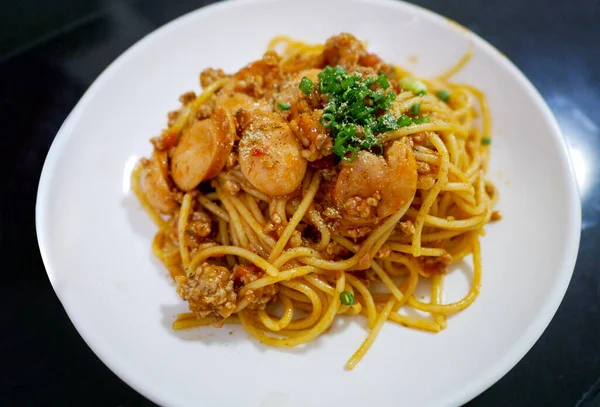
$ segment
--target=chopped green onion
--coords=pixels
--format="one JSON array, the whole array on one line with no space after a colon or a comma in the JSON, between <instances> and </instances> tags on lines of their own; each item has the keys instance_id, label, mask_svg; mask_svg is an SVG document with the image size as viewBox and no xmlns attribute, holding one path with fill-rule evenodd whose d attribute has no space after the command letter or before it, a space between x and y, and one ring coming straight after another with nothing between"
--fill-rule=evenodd
<instances>
[{"instance_id":1,"label":"chopped green onion","mask_svg":"<svg viewBox=\"0 0 600 407\"><path fill-rule=\"evenodd\" d=\"M371 77L368 77L363 81L364 85L368 87L374 83L375 82L375 78Z\"/></svg>"},{"instance_id":2,"label":"chopped green onion","mask_svg":"<svg viewBox=\"0 0 600 407\"><path fill-rule=\"evenodd\" d=\"M343 305L347 306L351 306L354 304L355 300L353 294L347 291L344 291L340 293L340 299Z\"/></svg>"},{"instance_id":3,"label":"chopped green onion","mask_svg":"<svg viewBox=\"0 0 600 407\"><path fill-rule=\"evenodd\" d=\"M332 126L335 122L335 117L333 114L329 113L325 113L321 116L320 121L320 123L326 128L328 128Z\"/></svg>"},{"instance_id":4,"label":"chopped green onion","mask_svg":"<svg viewBox=\"0 0 600 407\"><path fill-rule=\"evenodd\" d=\"M377 79L377 81L380 87L384 89L384 90L389 88L390 86L389 82L386 75L382 73L380 73Z\"/></svg>"},{"instance_id":5,"label":"chopped green onion","mask_svg":"<svg viewBox=\"0 0 600 407\"><path fill-rule=\"evenodd\" d=\"M339 129L336 136L335 141L333 148L333 152L338 156L344 161L353 161L356 157L358 153L358 149L351 143L354 143L356 138L356 127L352 125L342 125Z\"/></svg>"},{"instance_id":6,"label":"chopped green onion","mask_svg":"<svg viewBox=\"0 0 600 407\"><path fill-rule=\"evenodd\" d=\"M412 124L412 119L408 116L406 114L402 114L397 120L397 123L398 127L406 127Z\"/></svg>"},{"instance_id":7,"label":"chopped green onion","mask_svg":"<svg viewBox=\"0 0 600 407\"><path fill-rule=\"evenodd\" d=\"M411 110L411 114L414 116L418 115L420 111L420 107L421 107L420 103L416 103L412 105Z\"/></svg>"},{"instance_id":8,"label":"chopped green onion","mask_svg":"<svg viewBox=\"0 0 600 407\"><path fill-rule=\"evenodd\" d=\"M421 118L417 118L413 119L413 123L417 124L428 123L430 122L430 120L428 116L422 116Z\"/></svg>"},{"instance_id":9,"label":"chopped green onion","mask_svg":"<svg viewBox=\"0 0 600 407\"><path fill-rule=\"evenodd\" d=\"M427 88L425 84L421 81L415 80L409 77L405 77L400 80L399 84L402 88L408 90L412 92L416 95L425 95L427 92Z\"/></svg>"},{"instance_id":10,"label":"chopped green onion","mask_svg":"<svg viewBox=\"0 0 600 407\"><path fill-rule=\"evenodd\" d=\"M290 107L291 107L289 103L277 103L278 110L279 109L283 111L286 111L290 109Z\"/></svg>"},{"instance_id":11,"label":"chopped green onion","mask_svg":"<svg viewBox=\"0 0 600 407\"><path fill-rule=\"evenodd\" d=\"M429 117L427 116L418 117L412 118L406 114L402 114L397 120L397 125L399 128L402 127L406 127L415 124L429 123L430 121Z\"/></svg>"},{"instance_id":12,"label":"chopped green onion","mask_svg":"<svg viewBox=\"0 0 600 407\"><path fill-rule=\"evenodd\" d=\"M299 88L303 93L308 95L312 92L314 85L312 81L308 77L304 76L301 80L300 85L299 83Z\"/></svg>"},{"instance_id":13,"label":"chopped green onion","mask_svg":"<svg viewBox=\"0 0 600 407\"><path fill-rule=\"evenodd\" d=\"M377 125L377 130L380 132L385 132L395 130L399 127L396 121L396 118L390 113L386 113L378 118L377 121L378 127Z\"/></svg>"},{"instance_id":14,"label":"chopped green onion","mask_svg":"<svg viewBox=\"0 0 600 407\"><path fill-rule=\"evenodd\" d=\"M450 98L450 92L447 90L441 90L436 94L438 98L445 102L448 102Z\"/></svg>"},{"instance_id":15,"label":"chopped green onion","mask_svg":"<svg viewBox=\"0 0 600 407\"><path fill-rule=\"evenodd\" d=\"M392 105L396 97L394 90L384 90L391 87L385 75L371 76L363 79L360 74L350 74L344 68L327 66L318 75L319 79L317 87L320 93L328 96L328 101L324 108L320 121L323 126L327 128L334 142L333 152L344 161L353 161L360 150L367 150L377 154L382 151L381 144L375 134L398 129L394 115L385 113ZM373 84L378 84L378 89L370 89Z\"/></svg>"},{"instance_id":16,"label":"chopped green onion","mask_svg":"<svg viewBox=\"0 0 600 407\"><path fill-rule=\"evenodd\" d=\"M485 137L481 139L481 143L484 145L487 145L491 144L491 138L487 137Z\"/></svg>"}]
</instances>

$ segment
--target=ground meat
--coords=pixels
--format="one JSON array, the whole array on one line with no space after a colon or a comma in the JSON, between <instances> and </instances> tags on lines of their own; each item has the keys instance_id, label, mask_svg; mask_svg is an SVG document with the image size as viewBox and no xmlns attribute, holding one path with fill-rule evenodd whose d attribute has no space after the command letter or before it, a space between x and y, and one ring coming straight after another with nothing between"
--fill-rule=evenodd
<instances>
[{"instance_id":1,"label":"ground meat","mask_svg":"<svg viewBox=\"0 0 600 407\"><path fill-rule=\"evenodd\" d=\"M176 121L179 114L179 110L174 110L176 111L169 111L167 115L168 121L167 123L168 127L171 127L175 122Z\"/></svg>"},{"instance_id":2,"label":"ground meat","mask_svg":"<svg viewBox=\"0 0 600 407\"><path fill-rule=\"evenodd\" d=\"M185 231L192 239L196 239L209 236L211 232L211 225L210 221L206 222L206 221L201 220L199 221L195 221L189 222ZM193 246L193 244L188 244L189 246Z\"/></svg>"},{"instance_id":3,"label":"ground meat","mask_svg":"<svg viewBox=\"0 0 600 407\"><path fill-rule=\"evenodd\" d=\"M247 300L250 304L247 308L251 309L264 309L269 302L274 298L278 291L278 285L268 285L254 290L249 289L244 292L243 298ZM259 268L251 263L247 265L239 265L234 268L234 278L237 283L241 283L241 286L248 284L262 277L265 273Z\"/></svg>"},{"instance_id":4,"label":"ground meat","mask_svg":"<svg viewBox=\"0 0 600 407\"><path fill-rule=\"evenodd\" d=\"M235 81L235 91L244 93L255 98L261 98L271 94L279 88L279 84L281 77L280 63L280 58L278 54L274 52L266 52L262 59L251 63L236 73L234 77Z\"/></svg>"},{"instance_id":5,"label":"ground meat","mask_svg":"<svg viewBox=\"0 0 600 407\"><path fill-rule=\"evenodd\" d=\"M447 272L448 268L452 261L452 257L449 253L444 253L443 255L438 257L422 256L417 258L417 261L421 267L423 276L428 277L445 273Z\"/></svg>"},{"instance_id":6,"label":"ground meat","mask_svg":"<svg viewBox=\"0 0 600 407\"><path fill-rule=\"evenodd\" d=\"M365 236L371 232L375 228L371 226L350 226L342 222L337 222L339 223L334 224L334 230L343 232L343 236L346 236L355 239Z\"/></svg>"},{"instance_id":7,"label":"ground meat","mask_svg":"<svg viewBox=\"0 0 600 407\"><path fill-rule=\"evenodd\" d=\"M238 154L237 152L232 150L227 159L226 164L226 168L229 169L233 168L237 163L238 161Z\"/></svg>"},{"instance_id":8,"label":"ground meat","mask_svg":"<svg viewBox=\"0 0 600 407\"><path fill-rule=\"evenodd\" d=\"M417 173L420 175L425 175L430 173L431 171L431 167L428 163L419 161L416 162L417 169Z\"/></svg>"},{"instance_id":9,"label":"ground meat","mask_svg":"<svg viewBox=\"0 0 600 407\"><path fill-rule=\"evenodd\" d=\"M369 67L358 66L356 67L355 67L351 73L352 74L358 74L360 75L362 79L367 79L365 78L372 77L377 78L378 74L377 73L374 69Z\"/></svg>"},{"instance_id":10,"label":"ground meat","mask_svg":"<svg viewBox=\"0 0 600 407\"><path fill-rule=\"evenodd\" d=\"M491 217L491 221L497 221L502 219L502 216L500 212L496 210L494 212L493 210Z\"/></svg>"},{"instance_id":11,"label":"ground meat","mask_svg":"<svg viewBox=\"0 0 600 407\"><path fill-rule=\"evenodd\" d=\"M332 241L326 246L325 251L329 257L330 259L343 257L343 258L347 257L351 253L348 249L334 241Z\"/></svg>"},{"instance_id":12,"label":"ground meat","mask_svg":"<svg viewBox=\"0 0 600 407\"><path fill-rule=\"evenodd\" d=\"M275 225L280 225L282 222L282 220L279 214L275 213L273 214L272 214L270 218L272 223Z\"/></svg>"},{"instance_id":13,"label":"ground meat","mask_svg":"<svg viewBox=\"0 0 600 407\"><path fill-rule=\"evenodd\" d=\"M428 141L429 141L429 132L419 132L411 135L410 139L412 140L414 144L419 145L421 145Z\"/></svg>"},{"instance_id":14,"label":"ground meat","mask_svg":"<svg viewBox=\"0 0 600 407\"><path fill-rule=\"evenodd\" d=\"M276 225L272 222L268 222L263 228L263 232L266 233L270 233L276 230L277 230L277 225Z\"/></svg>"},{"instance_id":15,"label":"ground meat","mask_svg":"<svg viewBox=\"0 0 600 407\"><path fill-rule=\"evenodd\" d=\"M349 269L351 270L366 270L370 268L371 266L371 257L369 253L366 253L366 254L362 256L358 263L354 266Z\"/></svg>"},{"instance_id":16,"label":"ground meat","mask_svg":"<svg viewBox=\"0 0 600 407\"><path fill-rule=\"evenodd\" d=\"M334 167L330 168L326 168L322 170L322 174L323 180L327 182L331 182L335 180L338 174L338 167Z\"/></svg>"},{"instance_id":17,"label":"ground meat","mask_svg":"<svg viewBox=\"0 0 600 407\"><path fill-rule=\"evenodd\" d=\"M391 250L388 244L383 244L376 254L376 257L380 258L389 257L391 254Z\"/></svg>"},{"instance_id":18,"label":"ground meat","mask_svg":"<svg viewBox=\"0 0 600 407\"><path fill-rule=\"evenodd\" d=\"M183 94L179 97L179 100L184 106L195 100L197 96L196 96L195 92L191 91L190 91Z\"/></svg>"},{"instance_id":19,"label":"ground meat","mask_svg":"<svg viewBox=\"0 0 600 407\"><path fill-rule=\"evenodd\" d=\"M418 177L417 188L420 189L428 190L432 188L435 183L436 179L433 175L427 174L429 175L420 176Z\"/></svg>"},{"instance_id":20,"label":"ground meat","mask_svg":"<svg viewBox=\"0 0 600 407\"><path fill-rule=\"evenodd\" d=\"M290 121L290 126L296 137L305 149L302 153L304 158L311 162L315 161L332 154L333 142L327 131L320 122L322 111L318 110L301 114L297 119Z\"/></svg>"},{"instance_id":21,"label":"ground meat","mask_svg":"<svg viewBox=\"0 0 600 407\"><path fill-rule=\"evenodd\" d=\"M184 238L185 239L185 243L191 250L197 249L202 244L206 243L206 238L211 235L212 227L212 220L209 215L202 211L195 211L192 215L187 225ZM177 229L176 224L173 229Z\"/></svg>"},{"instance_id":22,"label":"ground meat","mask_svg":"<svg viewBox=\"0 0 600 407\"><path fill-rule=\"evenodd\" d=\"M365 199L363 199L357 196L348 199L343 205L343 209L347 215L351 216L356 218L367 219L375 215L377 207L381 198L380 194L377 193L372 196Z\"/></svg>"},{"instance_id":23,"label":"ground meat","mask_svg":"<svg viewBox=\"0 0 600 407\"><path fill-rule=\"evenodd\" d=\"M323 55L326 64L333 67L340 65L347 70L349 70L358 65L361 58L365 58L367 54L365 50L364 44L352 35L347 33L343 33L338 35L330 37L326 42L324 46Z\"/></svg>"},{"instance_id":24,"label":"ground meat","mask_svg":"<svg viewBox=\"0 0 600 407\"><path fill-rule=\"evenodd\" d=\"M360 57L359 60L359 64L362 66L366 67L370 67L376 70L380 70L379 69L383 63L383 61L380 57L373 53L366 53Z\"/></svg>"},{"instance_id":25,"label":"ground meat","mask_svg":"<svg viewBox=\"0 0 600 407\"><path fill-rule=\"evenodd\" d=\"M298 230L294 230L296 231L293 231L291 236L289 240L289 246L293 248L302 246L303 243L302 238L301 232Z\"/></svg>"},{"instance_id":26,"label":"ground meat","mask_svg":"<svg viewBox=\"0 0 600 407\"><path fill-rule=\"evenodd\" d=\"M223 189L228 193L232 195L235 195L240 191L241 187L239 183L235 181L231 180L226 180L223 184Z\"/></svg>"},{"instance_id":27,"label":"ground meat","mask_svg":"<svg viewBox=\"0 0 600 407\"><path fill-rule=\"evenodd\" d=\"M213 114L216 105L213 99L211 99L203 104L197 109L196 114L196 119L199 120L203 120L208 118Z\"/></svg>"},{"instance_id":28,"label":"ground meat","mask_svg":"<svg viewBox=\"0 0 600 407\"><path fill-rule=\"evenodd\" d=\"M264 272L258 267L253 264L248 264L244 265L238 265L233 268L234 274L234 280L241 283L245 285L256 280L264 275Z\"/></svg>"},{"instance_id":29,"label":"ground meat","mask_svg":"<svg viewBox=\"0 0 600 407\"><path fill-rule=\"evenodd\" d=\"M314 168L320 169L327 170L333 169L335 165L335 160L334 155L329 155L327 156L322 158L314 161L310 163L310 166Z\"/></svg>"},{"instance_id":30,"label":"ground meat","mask_svg":"<svg viewBox=\"0 0 600 407\"><path fill-rule=\"evenodd\" d=\"M216 81L227 76L223 70L219 69L207 68L200 73L200 82L202 87L205 88L209 86Z\"/></svg>"},{"instance_id":31,"label":"ground meat","mask_svg":"<svg viewBox=\"0 0 600 407\"><path fill-rule=\"evenodd\" d=\"M341 219L341 216L339 212L336 208L332 207L327 207L323 210L322 214L327 218L336 220L337 219Z\"/></svg>"},{"instance_id":32,"label":"ground meat","mask_svg":"<svg viewBox=\"0 0 600 407\"><path fill-rule=\"evenodd\" d=\"M215 325L222 325L222 321L233 313L236 307L237 296L234 290L233 274L226 267L214 266L205 262L189 275L177 277L177 291L183 300L187 301L190 309L193 313L200 317L212 316L215 321Z\"/></svg>"},{"instance_id":33,"label":"ground meat","mask_svg":"<svg viewBox=\"0 0 600 407\"><path fill-rule=\"evenodd\" d=\"M410 236L414 234L416 230L415 231L415 226L414 221L410 220L406 220L399 223L399 229L406 235Z\"/></svg>"},{"instance_id":34,"label":"ground meat","mask_svg":"<svg viewBox=\"0 0 600 407\"><path fill-rule=\"evenodd\" d=\"M176 132L170 132L166 131L159 136L155 137L150 140L154 146L156 150L161 151L167 150L173 147L177 144L178 136Z\"/></svg>"}]
</instances>

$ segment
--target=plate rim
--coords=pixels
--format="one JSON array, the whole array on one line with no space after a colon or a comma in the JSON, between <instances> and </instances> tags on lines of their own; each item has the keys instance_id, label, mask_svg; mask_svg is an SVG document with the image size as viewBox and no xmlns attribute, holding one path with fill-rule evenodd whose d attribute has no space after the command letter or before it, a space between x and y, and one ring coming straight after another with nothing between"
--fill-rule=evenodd
<instances>
[{"instance_id":1,"label":"plate rim","mask_svg":"<svg viewBox=\"0 0 600 407\"><path fill-rule=\"evenodd\" d=\"M488 369L467 385L452 392L445 397L444 405L461 405L471 400L492 386L519 363L546 330L561 304L574 272L579 247L581 231L581 200L572 162L565 138L550 108L537 89L519 68L502 53L487 41L472 31L451 19L421 6L403 1L385 0L354 0L367 3L378 4L399 10L403 8L412 14L440 25L451 23L467 38L475 42L504 66L540 109L551 129L549 136L554 138L558 147L558 154L566 165L566 183L571 192L567 198L567 229L563 259L557 279L544 304L527 330L523 332L512 347ZM267 3L274 0L229 0L200 7L175 18L155 29L131 45L109 64L87 89L59 128L47 153L38 184L35 209L35 221L37 240L45 270L55 293L76 330L96 356L120 379L144 397L160 405L169 405L170 403L126 371L120 370L98 340L91 336L80 326L74 307L66 305L68 300L61 292L46 244L45 209L50 194L49 185L61 152L72 137L73 130L88 102L121 66L147 47L155 40L202 14L208 14L236 7L240 4Z\"/></svg>"}]
</instances>

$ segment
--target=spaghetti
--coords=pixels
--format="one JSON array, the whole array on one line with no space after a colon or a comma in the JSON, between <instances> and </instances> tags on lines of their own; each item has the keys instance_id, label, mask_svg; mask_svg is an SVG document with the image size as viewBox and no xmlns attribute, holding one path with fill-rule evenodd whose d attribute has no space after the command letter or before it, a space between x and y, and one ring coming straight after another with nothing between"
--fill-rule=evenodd
<instances>
[{"instance_id":1,"label":"spaghetti","mask_svg":"<svg viewBox=\"0 0 600 407\"><path fill-rule=\"evenodd\" d=\"M210 68L200 74L204 90L199 96L189 92L181 97L182 107L169 115L169 127L153 140L153 158L141 160L132 175L133 191L159 228L151 247L178 284L178 292L193 311L180 315L172 325L175 330L213 324L239 323L258 341L276 347L294 347L311 341L331 327L335 318L342 315L365 315L370 334L345 365L352 370L363 357L387 321L423 331L438 332L446 328L446 317L473 304L480 290L482 270L479 241L487 223L500 217L493 209L499 197L493 184L486 179L491 135L490 117L484 94L472 86L450 82L451 77L469 61L470 51L457 65L434 79L416 79L399 67L386 64L349 33L332 37L323 45L311 45L282 36L273 38L263 59L253 62L232 76ZM443 303L444 279L449 265L473 254L473 287L463 299L453 303ZM413 295L418 286L429 280L432 289L429 301L421 301ZM402 310L410 308L429 314L429 318L405 315Z\"/></svg>"}]
</instances>

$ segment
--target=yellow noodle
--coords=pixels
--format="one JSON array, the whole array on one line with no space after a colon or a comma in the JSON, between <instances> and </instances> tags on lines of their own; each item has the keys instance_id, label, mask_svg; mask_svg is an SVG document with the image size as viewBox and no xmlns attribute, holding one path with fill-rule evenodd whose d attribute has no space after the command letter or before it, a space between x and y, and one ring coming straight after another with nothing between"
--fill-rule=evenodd
<instances>
[{"instance_id":1,"label":"yellow noodle","mask_svg":"<svg viewBox=\"0 0 600 407\"><path fill-rule=\"evenodd\" d=\"M214 246L198 252L192 260L187 268L188 272L193 270L203 261L210 257L221 257L227 254L229 254L244 258L263 270L271 276L276 276L279 274L279 270L259 256L245 249L234 246Z\"/></svg>"},{"instance_id":2,"label":"yellow noodle","mask_svg":"<svg viewBox=\"0 0 600 407\"><path fill-rule=\"evenodd\" d=\"M188 266L190 260L189 255L189 250L185 243L185 236L192 198L188 192L184 197L182 203L179 215L178 226L178 238L183 266L186 267Z\"/></svg>"},{"instance_id":3,"label":"yellow noodle","mask_svg":"<svg viewBox=\"0 0 600 407\"><path fill-rule=\"evenodd\" d=\"M273 261L280 255L288 241L308 209L318 189L320 183L321 177L320 173L316 173L313 177L310 186L302 200L301 204L294 214L294 215L284 230L281 236L275 245L269 257L269 261Z\"/></svg>"},{"instance_id":4,"label":"yellow noodle","mask_svg":"<svg viewBox=\"0 0 600 407\"><path fill-rule=\"evenodd\" d=\"M261 322L267 328L271 330L276 332L287 327L291 321L293 317L293 305L291 300L287 296L280 296L283 303L284 309L284 314L279 320L275 321L272 318L265 310L258 310L258 317Z\"/></svg>"},{"instance_id":5,"label":"yellow noodle","mask_svg":"<svg viewBox=\"0 0 600 407\"><path fill-rule=\"evenodd\" d=\"M430 139L441 155L442 159L438 175L438 180L432 189L428 193L424 203L421 206L415 224L415 231L412 242L413 248L413 255L418 258L421 254L421 243L420 239L422 230L426 219L428 211L442 188L447 183L448 163L449 161L447 149L441 140L436 134L431 134Z\"/></svg>"},{"instance_id":6,"label":"yellow noodle","mask_svg":"<svg viewBox=\"0 0 600 407\"><path fill-rule=\"evenodd\" d=\"M295 281L286 281L282 283L283 288L293 291L300 292L306 296L310 301L312 308L310 313L311 314L304 318L291 321L288 325L287 329L298 330L303 330L311 327L321 318L323 306L325 305L319 295L307 284Z\"/></svg>"},{"instance_id":7,"label":"yellow noodle","mask_svg":"<svg viewBox=\"0 0 600 407\"><path fill-rule=\"evenodd\" d=\"M210 200L205 196L199 195L197 199L200 204L209 211L217 216L226 222L231 222L227 211L221 208L211 200Z\"/></svg>"},{"instance_id":8,"label":"yellow noodle","mask_svg":"<svg viewBox=\"0 0 600 407\"><path fill-rule=\"evenodd\" d=\"M372 345L376 337L383 326L384 323L388 318L392 309L395 304L396 300L394 299L390 299L382 310L377 318L375 323L371 329L366 339L363 343L347 362L345 367L349 370L353 370L360 361L368 350Z\"/></svg>"},{"instance_id":9,"label":"yellow noodle","mask_svg":"<svg viewBox=\"0 0 600 407\"><path fill-rule=\"evenodd\" d=\"M148 214L159 228L164 228L165 222L158 212L156 212L148 202L144 193L140 186L140 180L141 172L143 168L143 164L141 162L137 164L132 172L131 179L131 185L132 189L138 200L141 204L143 208Z\"/></svg>"},{"instance_id":10,"label":"yellow noodle","mask_svg":"<svg viewBox=\"0 0 600 407\"><path fill-rule=\"evenodd\" d=\"M431 304L442 304L442 299L444 276L442 275L435 275L432 277L431 296ZM444 314L435 313L437 314L433 314L435 322L438 324L441 329L446 329L446 318Z\"/></svg>"}]
</instances>

